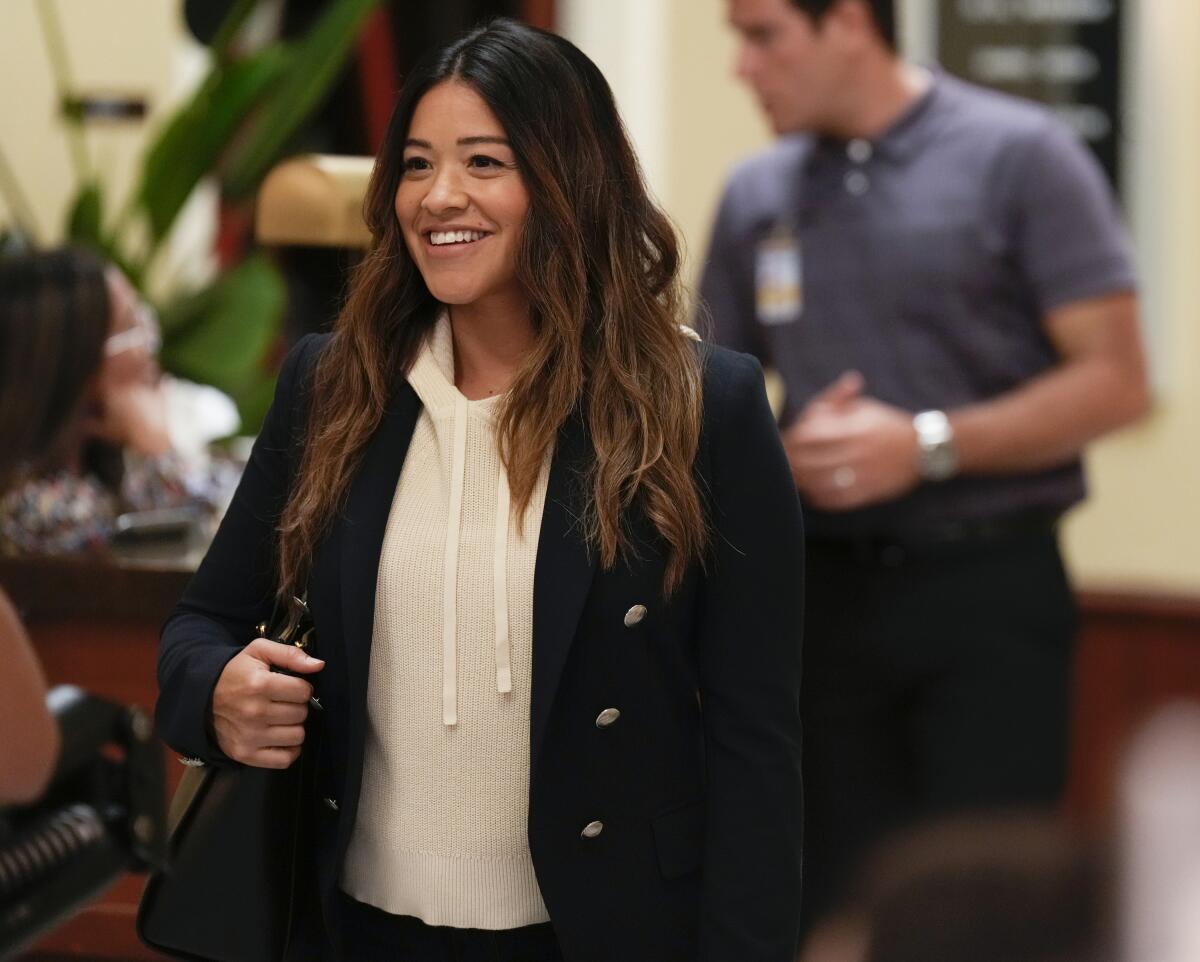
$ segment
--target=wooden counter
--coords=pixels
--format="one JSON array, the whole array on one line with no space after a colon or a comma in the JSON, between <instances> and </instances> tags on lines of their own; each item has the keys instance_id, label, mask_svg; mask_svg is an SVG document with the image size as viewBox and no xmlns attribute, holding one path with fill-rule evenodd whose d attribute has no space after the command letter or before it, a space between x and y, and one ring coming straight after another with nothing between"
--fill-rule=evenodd
<instances>
[{"instance_id":1,"label":"wooden counter","mask_svg":"<svg viewBox=\"0 0 1200 962\"><path fill-rule=\"evenodd\" d=\"M144 548L117 555L84 559L0 559L0 586L9 594L34 643L50 684L73 684L113 701L152 710L156 692L155 665L159 627L182 593L203 549L195 544ZM106 896L49 936L22 958L44 962L64 960L155 960L164 958L142 947L132 927L145 876L129 875L120 880ZM173 791L182 769L164 746L168 791Z\"/></svg>"},{"instance_id":2,"label":"wooden counter","mask_svg":"<svg viewBox=\"0 0 1200 962\"><path fill-rule=\"evenodd\" d=\"M194 544L185 551L144 550L140 553L85 561L53 560L0 560L0 582L21 613L52 683L73 683L110 699L151 708L155 697L155 666L158 628L184 588L202 549ZM1178 697L1200 698L1200 599L1139 594L1081 593L1082 629L1078 652L1071 779L1066 809L1081 820L1102 823L1111 805L1114 765L1135 727L1156 708ZM46 939L25 959L52 962L90 960L148 960L160 958L142 947L132 931L143 879L131 876L124 879L102 900ZM183 768L167 753L167 777L172 791Z\"/></svg>"}]
</instances>

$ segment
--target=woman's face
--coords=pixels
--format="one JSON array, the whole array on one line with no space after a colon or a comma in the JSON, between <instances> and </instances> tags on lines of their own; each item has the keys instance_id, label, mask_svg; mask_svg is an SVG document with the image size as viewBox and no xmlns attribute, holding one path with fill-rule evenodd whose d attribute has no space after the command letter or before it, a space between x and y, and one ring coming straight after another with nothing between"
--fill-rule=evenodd
<instances>
[{"instance_id":1,"label":"woman's face","mask_svg":"<svg viewBox=\"0 0 1200 962\"><path fill-rule=\"evenodd\" d=\"M161 372L157 362L159 335L157 323L152 312L119 270L111 268L105 273L109 294L110 330L97 376L92 404L93 412L84 428L88 436L150 455L162 454L172 448L166 421L166 400L161 389Z\"/></svg>"},{"instance_id":2,"label":"woman's face","mask_svg":"<svg viewBox=\"0 0 1200 962\"><path fill-rule=\"evenodd\" d=\"M527 302L517 278L517 253L529 206L529 197L504 129L478 94L466 84L451 80L431 88L417 104L403 152L403 169L394 207L408 249L434 298L448 305L503 306Z\"/></svg>"}]
</instances>

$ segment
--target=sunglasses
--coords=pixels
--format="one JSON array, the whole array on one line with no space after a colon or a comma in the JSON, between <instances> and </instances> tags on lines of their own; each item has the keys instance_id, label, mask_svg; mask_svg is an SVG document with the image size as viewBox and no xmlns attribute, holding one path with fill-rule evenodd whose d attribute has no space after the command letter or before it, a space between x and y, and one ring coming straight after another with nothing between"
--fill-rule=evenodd
<instances>
[{"instance_id":1,"label":"sunglasses","mask_svg":"<svg viewBox=\"0 0 1200 962\"><path fill-rule=\"evenodd\" d=\"M156 355L161 347L161 336L156 315L153 309L145 301L140 301L130 309L134 322L133 326L113 334L106 339L104 346L105 356L111 357L127 351L142 348L152 355Z\"/></svg>"}]
</instances>

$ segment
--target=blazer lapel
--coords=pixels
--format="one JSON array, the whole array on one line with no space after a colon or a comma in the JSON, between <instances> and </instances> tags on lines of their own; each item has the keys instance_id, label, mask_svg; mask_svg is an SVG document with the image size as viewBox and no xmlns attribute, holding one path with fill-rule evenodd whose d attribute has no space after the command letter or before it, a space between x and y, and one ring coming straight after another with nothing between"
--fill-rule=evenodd
<instances>
[{"instance_id":1,"label":"blazer lapel","mask_svg":"<svg viewBox=\"0 0 1200 962\"><path fill-rule=\"evenodd\" d=\"M597 557L587 544L583 523L587 494L583 491L581 481L591 450L582 419L576 414L569 419L560 431L551 465L538 545L533 592L531 725L531 774L535 772L558 685L595 572Z\"/></svg>"},{"instance_id":2,"label":"blazer lapel","mask_svg":"<svg viewBox=\"0 0 1200 962\"><path fill-rule=\"evenodd\" d=\"M378 566L388 517L401 471L421 406L411 386L405 381L399 388L366 451L349 493L341 521L341 581L344 642L347 658L351 706L351 744L361 750L374 615ZM356 768L358 759L353 759L351 765ZM356 776L350 783L357 786Z\"/></svg>"}]
</instances>

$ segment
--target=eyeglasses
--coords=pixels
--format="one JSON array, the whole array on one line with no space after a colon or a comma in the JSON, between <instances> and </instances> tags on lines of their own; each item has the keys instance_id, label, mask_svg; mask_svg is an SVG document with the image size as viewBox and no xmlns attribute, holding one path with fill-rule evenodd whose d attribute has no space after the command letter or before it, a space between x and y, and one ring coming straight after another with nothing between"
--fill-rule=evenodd
<instances>
[{"instance_id":1,"label":"eyeglasses","mask_svg":"<svg viewBox=\"0 0 1200 962\"><path fill-rule=\"evenodd\" d=\"M156 314L151 306L144 301L139 300L129 309L133 319L133 325L108 337L104 345L105 356L111 357L126 351L144 348L150 355L156 355L161 347L161 336Z\"/></svg>"}]
</instances>

